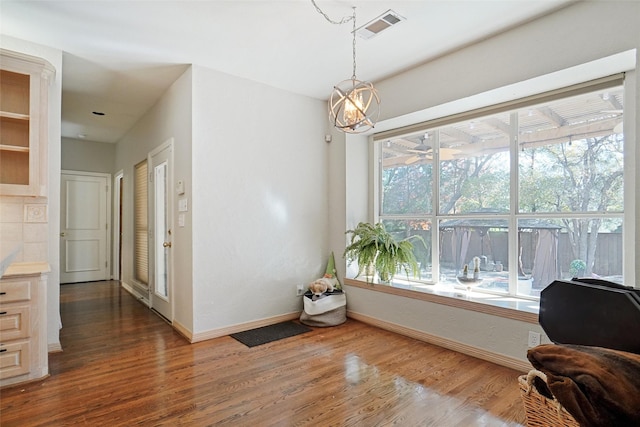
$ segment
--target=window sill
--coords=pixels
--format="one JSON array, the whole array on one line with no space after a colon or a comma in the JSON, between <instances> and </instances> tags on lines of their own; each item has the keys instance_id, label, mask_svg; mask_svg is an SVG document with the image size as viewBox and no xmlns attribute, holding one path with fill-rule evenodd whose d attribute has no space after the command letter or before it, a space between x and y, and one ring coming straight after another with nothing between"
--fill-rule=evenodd
<instances>
[{"instance_id":1,"label":"window sill","mask_svg":"<svg viewBox=\"0 0 640 427\"><path fill-rule=\"evenodd\" d=\"M430 285L407 282L403 283L396 282L391 285L372 283L357 279L345 278L344 282L346 285L363 289L420 300L483 313L534 324L538 324L539 301L518 298L511 296L505 296L473 292L468 296L466 291L440 285Z\"/></svg>"}]
</instances>

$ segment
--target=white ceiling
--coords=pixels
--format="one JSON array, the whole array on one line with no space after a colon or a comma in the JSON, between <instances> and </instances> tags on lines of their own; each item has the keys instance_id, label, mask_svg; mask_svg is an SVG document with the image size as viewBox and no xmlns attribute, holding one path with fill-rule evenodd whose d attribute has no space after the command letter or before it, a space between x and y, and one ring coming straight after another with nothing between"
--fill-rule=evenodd
<instances>
[{"instance_id":1,"label":"white ceiling","mask_svg":"<svg viewBox=\"0 0 640 427\"><path fill-rule=\"evenodd\" d=\"M0 0L0 27L2 34L64 50L63 77L62 137L74 138L83 133L88 141L116 142L157 100L171 83L191 64L196 64L300 94L323 100L327 98L334 84L352 76L352 24L333 25L315 10L310 0L281 0L119 1ZM390 9L405 17L406 21L369 40L357 39L357 78L374 82L566 6L574 0L443 0L381 1L315 0L319 7L334 21L352 14L352 6L356 6L358 27ZM94 116L93 111L105 112L105 116Z\"/></svg>"}]
</instances>

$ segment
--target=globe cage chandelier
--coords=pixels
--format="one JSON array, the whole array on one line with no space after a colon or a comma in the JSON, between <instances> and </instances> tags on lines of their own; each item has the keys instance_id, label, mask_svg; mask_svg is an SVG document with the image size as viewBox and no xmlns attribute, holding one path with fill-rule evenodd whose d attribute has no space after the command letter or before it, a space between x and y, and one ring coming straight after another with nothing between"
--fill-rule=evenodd
<instances>
[{"instance_id":1,"label":"globe cage chandelier","mask_svg":"<svg viewBox=\"0 0 640 427\"><path fill-rule=\"evenodd\" d=\"M340 21L333 21L318 7L314 0L310 0L317 11L325 17L330 23L340 25L352 21L353 25L353 37L352 46L353 68L352 77L335 85L328 101L329 115L334 127L344 132L354 134L363 133L373 128L379 117L380 98L372 83L358 80L356 76L356 10L354 6L352 16L345 17Z\"/></svg>"}]
</instances>

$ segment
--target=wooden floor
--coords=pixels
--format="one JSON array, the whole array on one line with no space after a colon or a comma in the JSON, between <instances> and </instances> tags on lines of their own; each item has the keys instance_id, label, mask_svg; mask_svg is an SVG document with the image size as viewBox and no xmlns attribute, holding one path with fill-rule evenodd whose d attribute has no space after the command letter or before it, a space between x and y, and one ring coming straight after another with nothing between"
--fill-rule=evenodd
<instances>
[{"instance_id":1,"label":"wooden floor","mask_svg":"<svg viewBox=\"0 0 640 427\"><path fill-rule=\"evenodd\" d=\"M524 422L524 413L519 396L517 381L518 372L350 320L338 327L322 328L294 337L251 348L227 336L191 345L161 319L112 281L61 286L61 313L64 327L61 331L62 353L50 354L50 378L30 384L5 388L0 391L0 423L3 427L87 425L96 426L217 425L250 426L517 426Z\"/></svg>"}]
</instances>

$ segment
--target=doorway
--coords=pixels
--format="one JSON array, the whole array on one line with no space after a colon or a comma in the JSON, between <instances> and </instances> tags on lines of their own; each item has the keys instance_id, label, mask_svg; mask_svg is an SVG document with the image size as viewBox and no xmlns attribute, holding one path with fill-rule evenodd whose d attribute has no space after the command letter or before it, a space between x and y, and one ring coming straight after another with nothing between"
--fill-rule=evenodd
<instances>
[{"instance_id":1,"label":"doorway","mask_svg":"<svg viewBox=\"0 0 640 427\"><path fill-rule=\"evenodd\" d=\"M149 223L150 237L149 241L150 257L150 307L171 323L173 318L172 244L173 240L172 201L173 177L172 173L173 155L173 139L170 139L155 150L150 153L148 162L150 166L149 177L150 181L149 192Z\"/></svg>"},{"instance_id":2,"label":"doorway","mask_svg":"<svg viewBox=\"0 0 640 427\"><path fill-rule=\"evenodd\" d=\"M70 171L62 171L61 177L60 250L60 283L73 283L104 280L108 280L110 272L108 256L109 252L110 208L110 174Z\"/></svg>"},{"instance_id":3,"label":"doorway","mask_svg":"<svg viewBox=\"0 0 640 427\"><path fill-rule=\"evenodd\" d=\"M124 193L123 181L124 173L122 170L117 172L114 178L114 189L113 193L114 212L113 216L114 220L113 231L113 276L112 274L113 280L121 280L122 264L122 226L123 202L122 204Z\"/></svg>"}]
</instances>

